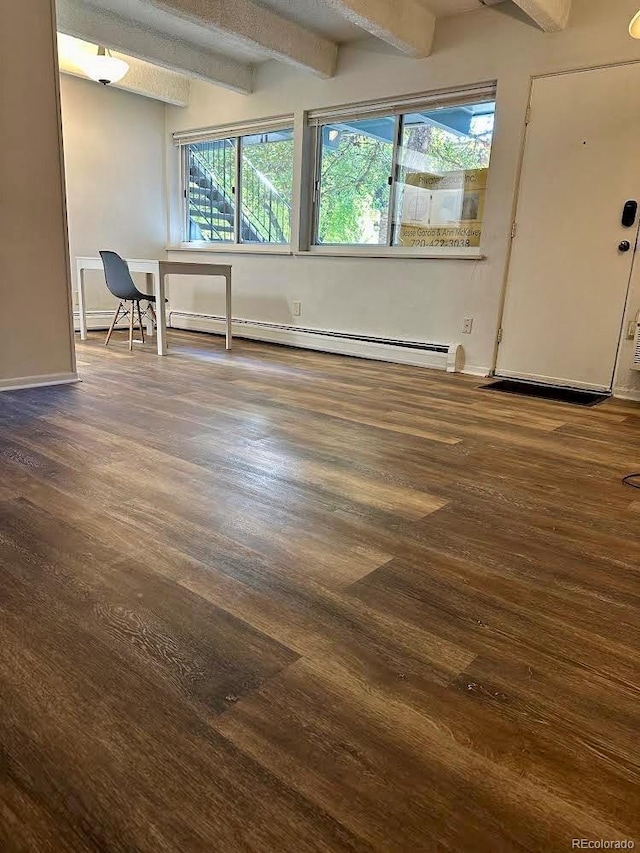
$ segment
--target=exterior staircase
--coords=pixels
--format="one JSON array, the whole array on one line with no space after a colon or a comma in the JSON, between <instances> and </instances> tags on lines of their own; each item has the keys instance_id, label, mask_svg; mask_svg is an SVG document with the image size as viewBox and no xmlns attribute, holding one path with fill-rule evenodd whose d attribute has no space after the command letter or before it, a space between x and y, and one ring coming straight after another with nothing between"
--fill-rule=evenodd
<instances>
[{"instance_id":1,"label":"exterior staircase","mask_svg":"<svg viewBox=\"0 0 640 853\"><path fill-rule=\"evenodd\" d=\"M195 145L190 146L188 152L189 183L188 192L189 226L189 241L232 242L234 238L235 208L237 195L235 184L236 141L228 139L200 151ZM291 207L289 203L242 152L242 185L240 219L240 237L242 242L259 243L289 243Z\"/></svg>"}]
</instances>

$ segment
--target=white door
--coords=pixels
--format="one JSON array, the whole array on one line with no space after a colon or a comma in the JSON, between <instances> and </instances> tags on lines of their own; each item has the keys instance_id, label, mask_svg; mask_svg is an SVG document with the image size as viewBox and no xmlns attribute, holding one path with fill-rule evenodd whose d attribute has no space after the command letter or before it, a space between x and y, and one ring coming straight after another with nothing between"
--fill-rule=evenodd
<instances>
[{"instance_id":1,"label":"white door","mask_svg":"<svg viewBox=\"0 0 640 853\"><path fill-rule=\"evenodd\" d=\"M624 227L621 220L625 201L640 200L640 64L632 64L539 78L534 80L519 194L496 374L557 385L603 390L611 389L625 303L637 240L638 214L632 227Z\"/></svg>"}]
</instances>

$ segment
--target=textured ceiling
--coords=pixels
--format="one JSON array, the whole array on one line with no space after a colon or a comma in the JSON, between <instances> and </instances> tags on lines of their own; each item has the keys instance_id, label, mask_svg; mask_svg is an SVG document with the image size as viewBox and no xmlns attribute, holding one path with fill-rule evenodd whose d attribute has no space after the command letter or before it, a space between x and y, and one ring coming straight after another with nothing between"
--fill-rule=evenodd
<instances>
[{"instance_id":1,"label":"textured ceiling","mask_svg":"<svg viewBox=\"0 0 640 853\"><path fill-rule=\"evenodd\" d=\"M304 25L340 43L359 39L366 35L362 30L346 21L343 17L333 10L322 0L255 0L256 2ZM442 17L475 10L485 5L492 5L501 1L499 0L445 0L421 0L422 4L437 16Z\"/></svg>"},{"instance_id":2,"label":"textured ceiling","mask_svg":"<svg viewBox=\"0 0 640 853\"><path fill-rule=\"evenodd\" d=\"M92 0L91 4L112 12L120 16L137 22L148 28L209 50L246 62L255 63L263 61L269 57L262 51L253 49L238 40L231 34L218 34L178 16L162 10L142 0Z\"/></svg>"},{"instance_id":3,"label":"textured ceiling","mask_svg":"<svg viewBox=\"0 0 640 853\"><path fill-rule=\"evenodd\" d=\"M363 31L351 24L344 18L320 0L255 0L259 5L272 10L335 41L342 43L364 37Z\"/></svg>"},{"instance_id":4,"label":"textured ceiling","mask_svg":"<svg viewBox=\"0 0 640 853\"><path fill-rule=\"evenodd\" d=\"M94 5L140 24L145 28L198 47L249 63L258 63L270 58L266 51L251 46L228 33L217 33L197 24L158 8L146 0L86 0L90 5ZM326 0L253 0L258 4L298 23L305 27L339 43L349 42L367 37L365 32L349 22L333 9ZM431 10L439 17L470 11L495 3L500 0L454 0L420 0L426 8Z\"/></svg>"},{"instance_id":5,"label":"textured ceiling","mask_svg":"<svg viewBox=\"0 0 640 853\"><path fill-rule=\"evenodd\" d=\"M501 0L485 0L484 3L479 0L423 0L425 6L431 9L437 17L441 17L475 10L480 8L484 5L493 5Z\"/></svg>"}]
</instances>

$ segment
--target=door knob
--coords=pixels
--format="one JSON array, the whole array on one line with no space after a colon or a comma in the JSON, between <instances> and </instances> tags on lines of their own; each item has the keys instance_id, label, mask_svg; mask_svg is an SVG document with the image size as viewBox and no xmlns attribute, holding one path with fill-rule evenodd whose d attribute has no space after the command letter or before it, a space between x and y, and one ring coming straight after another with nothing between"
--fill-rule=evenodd
<instances>
[{"instance_id":1,"label":"door knob","mask_svg":"<svg viewBox=\"0 0 640 853\"><path fill-rule=\"evenodd\" d=\"M624 253L629 251L631 247L630 242L626 240L624 240L620 242L618 247L619 251Z\"/></svg>"}]
</instances>

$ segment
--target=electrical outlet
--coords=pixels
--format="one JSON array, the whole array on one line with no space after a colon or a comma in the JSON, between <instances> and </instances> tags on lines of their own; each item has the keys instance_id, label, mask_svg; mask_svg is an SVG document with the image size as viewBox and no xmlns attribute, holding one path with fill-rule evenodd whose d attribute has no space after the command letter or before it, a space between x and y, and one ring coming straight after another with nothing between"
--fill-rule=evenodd
<instances>
[{"instance_id":1,"label":"electrical outlet","mask_svg":"<svg viewBox=\"0 0 640 853\"><path fill-rule=\"evenodd\" d=\"M471 334L472 330L473 322L473 318L469 317L464 319L463 328L462 330L464 334Z\"/></svg>"},{"instance_id":2,"label":"electrical outlet","mask_svg":"<svg viewBox=\"0 0 640 853\"><path fill-rule=\"evenodd\" d=\"M627 334L627 338L631 340L635 339L637 323L636 320L630 320L628 325Z\"/></svg>"},{"instance_id":3,"label":"electrical outlet","mask_svg":"<svg viewBox=\"0 0 640 853\"><path fill-rule=\"evenodd\" d=\"M300 316L301 314L301 302L299 301L294 301L293 304L293 316Z\"/></svg>"}]
</instances>

